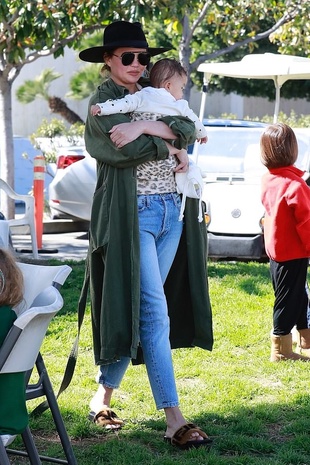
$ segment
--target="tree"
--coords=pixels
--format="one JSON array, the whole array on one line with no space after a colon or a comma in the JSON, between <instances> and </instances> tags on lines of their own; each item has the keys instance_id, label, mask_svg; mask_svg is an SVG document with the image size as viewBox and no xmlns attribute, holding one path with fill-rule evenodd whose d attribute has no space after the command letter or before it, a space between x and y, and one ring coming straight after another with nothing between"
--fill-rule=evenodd
<instances>
[{"instance_id":1,"label":"tree","mask_svg":"<svg viewBox=\"0 0 310 465\"><path fill-rule=\"evenodd\" d=\"M221 1L209 0L205 1L193 0L190 3L186 0L163 0L145 2L142 10L136 7L134 19L140 18L147 33L148 42L152 46L168 46L172 44L174 48L169 55L179 59L188 71L189 77L184 96L188 101L193 84L202 85L202 74L196 72L199 64L211 60L220 60L229 61L241 59L246 53L259 52L277 52L302 55L307 56L310 52L309 38L310 32L310 4L305 0L276 1L272 0L237 0ZM234 91L243 95L260 95L274 99L274 87L272 82L257 82L215 77L210 86L210 90L217 88L227 93ZM98 65L88 65L72 77L70 97L77 98L86 98L97 83ZM287 97L310 96L310 84L305 82L298 86L294 83L287 83L282 95ZM293 49L300 30L304 33L298 50ZM94 44L99 44L98 36L94 39ZM88 80L88 73L92 78ZM140 17L136 15L140 12Z\"/></svg>"},{"instance_id":2,"label":"tree","mask_svg":"<svg viewBox=\"0 0 310 465\"><path fill-rule=\"evenodd\" d=\"M141 21L148 32L148 40L151 46L163 46L170 42L170 35L180 60L189 71L190 77L185 96L188 97L192 83L192 74L203 61L219 58L235 52L239 49L253 51L257 42L272 36L276 45L283 41L288 48L295 38L291 36L290 28L295 31L301 30L309 37L309 14L310 6L308 0L210 0L204 1L198 0L127 0L99 0L95 1L83 0L0 0L0 151L1 155L0 172L3 179L14 187L14 169L11 97L12 84L24 66L43 56L49 55L62 56L65 47L78 47L84 34L99 30L112 21L119 19ZM13 210L1 198L1 205L7 217L13 216ZM158 26L157 34L152 34L154 24ZM310 47L305 37L304 46Z\"/></svg>"},{"instance_id":3,"label":"tree","mask_svg":"<svg viewBox=\"0 0 310 465\"><path fill-rule=\"evenodd\" d=\"M47 101L51 112L60 114L69 124L83 123L83 120L73 111L69 108L64 100L58 97L49 95L49 87L50 83L62 75L50 69L44 69L41 74L34 79L25 81L24 84L19 87L16 92L17 99L22 103L26 104L32 102L37 98L42 98Z\"/></svg>"},{"instance_id":4,"label":"tree","mask_svg":"<svg viewBox=\"0 0 310 465\"><path fill-rule=\"evenodd\" d=\"M187 69L190 77L185 90L185 98L189 99L190 92L197 67L203 62L217 59L227 61L239 59L247 53L251 53L259 47L258 43L263 43L263 47L273 47L273 51L288 52L292 54L297 54L294 48L296 37L300 38L301 32L296 35L297 31L302 31L303 35L302 45L298 49L299 54L305 56L310 55L310 46L309 42L310 30L310 3L306 0L289 0L285 1L263 0L238 0L220 1L208 0L204 2L197 1L187 2L182 0L177 2L163 1L165 8L161 10L165 23L172 36L172 42L177 52L179 60ZM231 83L230 90L231 92L236 80ZM242 90L246 87L243 79ZM273 45L269 42L272 38Z\"/></svg>"},{"instance_id":5,"label":"tree","mask_svg":"<svg viewBox=\"0 0 310 465\"><path fill-rule=\"evenodd\" d=\"M1 155L0 170L1 177L14 188L14 164L12 118L12 85L22 68L43 56L52 55L56 57L62 55L66 46L70 47L78 46L83 34L96 30L116 19L130 18L130 11L124 7L116 0L101 0L94 2L83 0L68 1L64 0L0 0L0 151ZM8 202L5 198L1 198L1 208L6 216L10 218L14 216L14 209L13 204ZM125 2L129 5L134 2Z\"/></svg>"}]
</instances>

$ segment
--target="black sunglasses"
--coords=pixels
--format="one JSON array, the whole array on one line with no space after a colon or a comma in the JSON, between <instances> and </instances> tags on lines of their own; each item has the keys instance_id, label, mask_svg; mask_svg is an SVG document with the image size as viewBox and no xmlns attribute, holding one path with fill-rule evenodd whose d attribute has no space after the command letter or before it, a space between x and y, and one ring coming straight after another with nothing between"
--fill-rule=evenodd
<instances>
[{"instance_id":1,"label":"black sunglasses","mask_svg":"<svg viewBox=\"0 0 310 465\"><path fill-rule=\"evenodd\" d=\"M132 64L134 60L136 55L139 63L144 66L148 65L150 62L151 56L149 53L145 52L124 52L120 56L113 54L112 55L117 57L121 59L122 63L124 66L128 66Z\"/></svg>"}]
</instances>

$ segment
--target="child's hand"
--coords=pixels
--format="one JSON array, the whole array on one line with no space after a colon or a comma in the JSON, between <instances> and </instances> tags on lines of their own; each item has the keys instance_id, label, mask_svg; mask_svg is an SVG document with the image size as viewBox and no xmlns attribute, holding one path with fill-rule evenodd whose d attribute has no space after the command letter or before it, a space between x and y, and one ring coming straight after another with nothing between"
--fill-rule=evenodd
<instances>
[{"instance_id":1,"label":"child's hand","mask_svg":"<svg viewBox=\"0 0 310 465\"><path fill-rule=\"evenodd\" d=\"M197 138L197 141L201 143L199 144L206 143L207 143L208 139L208 138L206 135L205 137L199 138Z\"/></svg>"},{"instance_id":2,"label":"child's hand","mask_svg":"<svg viewBox=\"0 0 310 465\"><path fill-rule=\"evenodd\" d=\"M91 105L90 111L92 116L94 116L99 115L101 111L99 106L97 105Z\"/></svg>"}]
</instances>

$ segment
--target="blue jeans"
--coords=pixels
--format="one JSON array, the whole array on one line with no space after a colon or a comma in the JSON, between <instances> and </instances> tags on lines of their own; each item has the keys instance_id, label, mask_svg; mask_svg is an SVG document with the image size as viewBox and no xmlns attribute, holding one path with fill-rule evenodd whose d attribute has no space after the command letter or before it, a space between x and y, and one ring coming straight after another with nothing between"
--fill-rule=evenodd
<instances>
[{"instance_id":1,"label":"blue jeans","mask_svg":"<svg viewBox=\"0 0 310 465\"><path fill-rule=\"evenodd\" d=\"M140 235L140 264L141 272L140 277L141 287L140 310L140 341L143 351L144 359L153 395L157 409L178 406L178 398L175 381L169 337L170 327L167 306L163 285L173 262L182 232L182 222L178 221L181 203L180 196L174 192L170 194L138 195L138 204ZM120 361L112 364L100 366L98 382L109 388L118 388L130 361L128 357L121 357Z\"/></svg>"}]
</instances>

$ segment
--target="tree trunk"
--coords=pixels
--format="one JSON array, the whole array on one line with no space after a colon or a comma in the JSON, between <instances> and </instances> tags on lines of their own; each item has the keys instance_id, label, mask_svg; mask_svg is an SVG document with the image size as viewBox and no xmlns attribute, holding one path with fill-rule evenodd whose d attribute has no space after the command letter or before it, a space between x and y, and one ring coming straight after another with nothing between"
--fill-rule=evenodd
<instances>
[{"instance_id":1,"label":"tree trunk","mask_svg":"<svg viewBox=\"0 0 310 465\"><path fill-rule=\"evenodd\" d=\"M189 19L187 15L184 15L182 22L182 36L180 44L179 53L179 59L182 65L187 71L188 77L186 85L183 94L183 98L189 101L190 97L191 88L193 84L190 77L192 71L190 64L191 54L192 50L190 46L190 42L187 38L191 36L190 24Z\"/></svg>"},{"instance_id":2,"label":"tree trunk","mask_svg":"<svg viewBox=\"0 0 310 465\"><path fill-rule=\"evenodd\" d=\"M75 112L70 109L67 105L61 98L53 96L48 98L48 101L50 109L53 113L57 113L61 115L68 123L72 124L79 123L83 123L84 125L84 122Z\"/></svg>"},{"instance_id":3,"label":"tree trunk","mask_svg":"<svg viewBox=\"0 0 310 465\"><path fill-rule=\"evenodd\" d=\"M15 171L14 166L14 152L13 139L12 116L12 84L4 73L0 71L0 132L1 136L0 141L0 177L14 189L14 175ZM14 201L6 196L2 190L0 196L0 210L5 216L8 219L14 218L15 214L15 206Z\"/></svg>"}]
</instances>

